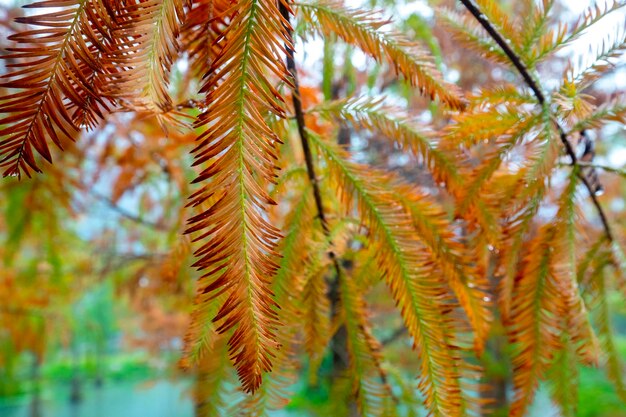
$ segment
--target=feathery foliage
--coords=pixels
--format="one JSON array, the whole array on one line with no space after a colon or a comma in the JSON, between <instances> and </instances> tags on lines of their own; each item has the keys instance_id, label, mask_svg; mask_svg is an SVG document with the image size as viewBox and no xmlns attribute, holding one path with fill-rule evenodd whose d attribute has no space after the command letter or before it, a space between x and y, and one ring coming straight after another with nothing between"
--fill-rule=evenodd
<instances>
[{"instance_id":1,"label":"feathery foliage","mask_svg":"<svg viewBox=\"0 0 626 417\"><path fill-rule=\"evenodd\" d=\"M84 111L86 120L92 123L107 109L107 99L100 96L96 91L93 80L93 73L102 71L103 64L98 58L98 51L104 48L105 34L102 23L105 19L100 15L106 11L99 1L85 0L79 1L69 0L56 2L38 2L27 6L36 10L57 7L57 10L31 16L19 18L17 22L37 27L10 36L9 40L15 41L18 46L8 48L9 54L2 57L13 71L2 75L3 80L0 87L21 90L2 97L0 111L6 115L0 121L3 127L0 131L1 143L0 147L1 155L0 165L4 168L4 176L20 176L22 172L30 177L30 170L41 172L35 152L51 163L50 141L63 150L64 141L75 139L81 127L72 116L71 107Z\"/></svg>"},{"instance_id":2,"label":"feathery foliage","mask_svg":"<svg viewBox=\"0 0 626 417\"><path fill-rule=\"evenodd\" d=\"M53 209L40 202L53 199L69 210L82 210L79 196L90 193L130 223L168 235L190 234L195 271L185 274L189 242L145 261L117 285L132 298L148 277L163 285L155 297L171 297L182 316L190 315L180 366L194 373L197 415L269 416L297 393L300 370L310 373L306 383L339 400L327 412L338 417L416 415L418 402L436 417L486 415L492 406L507 409L510 417L523 417L543 381L564 417L577 415L579 366L602 366L624 400L626 391L614 328L611 296L626 294L623 210L618 209L625 169L606 161L611 144L622 139L626 108L622 92L604 93L600 81L622 70L617 64L626 50L623 27L602 38L582 59L567 55L605 16L622 10L623 2L613 1L587 9L574 24L560 20L558 1L460 0L464 8L437 8L433 18L402 18L402 8L393 9L399 22L384 17L387 11L348 7L339 1L197 0L48 0L30 4L8 39L0 85L0 165L5 176L31 176L54 158L58 162L23 195L9 178L6 192L12 192L0 230L7 235L0 275L11 277L30 222ZM325 43L321 75L314 65L300 68L301 47L317 37ZM9 328L18 350L44 354L31 328ZM141 193L141 215L134 215L118 204L132 190ZM502 379L483 366L491 356L501 359ZM132 248L152 248L135 237L143 233L127 233ZM196 293L192 311L186 298L192 275ZM0 295L14 291L12 278L0 281ZM513 388L512 404L491 394ZM111 197L97 194L96 184L111 184ZM616 198L607 213L601 190ZM155 208L164 188L170 205ZM419 39L443 53L436 60ZM238 377L238 393L227 392ZM118 168L114 175L104 171L109 164Z\"/></svg>"},{"instance_id":3,"label":"feathery foliage","mask_svg":"<svg viewBox=\"0 0 626 417\"><path fill-rule=\"evenodd\" d=\"M389 22L380 18L376 12L363 11L346 8L339 2L317 2L315 3L298 3L298 9L302 14L303 19L311 26L311 30L326 36L335 34L348 43L356 45L379 62L386 62L405 77L410 84L418 88L432 99L436 97L452 108L463 108L464 103L455 86L444 82L431 58L419 45L404 38L401 34L380 29Z\"/></svg>"},{"instance_id":4,"label":"feathery foliage","mask_svg":"<svg viewBox=\"0 0 626 417\"><path fill-rule=\"evenodd\" d=\"M348 161L341 150L311 134L313 142L325 159L344 207L349 211L355 204L372 237L372 243L377 244L376 256L378 265L396 302L400 309L409 333L413 337L421 362L420 388L426 397L427 406L437 415L459 415L461 408L461 401L459 397L461 375L456 367L450 365L461 362L454 334L454 323L449 314L453 307L453 302L445 282L436 274L421 245L412 238L413 231L408 215L389 190L391 184L388 177L369 169L367 178L361 177L362 168ZM435 344L435 340L447 340L446 344Z\"/></svg>"},{"instance_id":5,"label":"feathery foliage","mask_svg":"<svg viewBox=\"0 0 626 417\"><path fill-rule=\"evenodd\" d=\"M198 303L211 298L214 292L227 294L227 298L213 321L221 321L218 332L234 331L229 341L229 354L236 365L245 390L254 391L260 386L262 373L271 370L272 351L278 348L275 332L277 320L271 289L271 279L278 268L275 248L280 232L264 218L268 205L275 204L266 191L266 184L275 182L276 147L280 141L264 120L264 112L271 112L280 117L284 116L283 100L267 77L271 74L287 81L285 67L280 59L287 22L272 19L278 12L277 5L270 1L242 2L221 40L224 44L212 64L207 81L199 91L207 93L207 110L198 117L197 126L211 126L196 139L200 143L193 151L196 164L204 167L195 182L205 184L192 195L190 205L196 207L211 199L211 205L189 220L190 226L185 233L201 232L193 239L205 241L195 252L199 259L194 266L206 271L199 288Z\"/></svg>"}]
</instances>

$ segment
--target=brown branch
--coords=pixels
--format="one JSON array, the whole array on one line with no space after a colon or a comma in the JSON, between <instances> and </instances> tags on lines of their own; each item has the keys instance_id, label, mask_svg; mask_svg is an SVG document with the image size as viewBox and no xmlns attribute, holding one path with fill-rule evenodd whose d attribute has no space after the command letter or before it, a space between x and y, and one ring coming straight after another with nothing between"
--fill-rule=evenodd
<instances>
[{"instance_id":1,"label":"brown branch","mask_svg":"<svg viewBox=\"0 0 626 417\"><path fill-rule=\"evenodd\" d=\"M152 228L158 231L164 232L168 232L169 228L165 225L161 223L153 222L145 219L139 216L129 212L123 208L118 205L107 196L103 195L91 188L85 187L85 189L90 195L104 203L112 210L120 216L126 219L141 225Z\"/></svg>"},{"instance_id":2,"label":"brown branch","mask_svg":"<svg viewBox=\"0 0 626 417\"><path fill-rule=\"evenodd\" d=\"M408 331L406 327L402 326L394 330L390 336L382 340L381 341L382 346L386 346L393 343L394 342L402 337L406 334L408 333Z\"/></svg>"},{"instance_id":3,"label":"brown branch","mask_svg":"<svg viewBox=\"0 0 626 417\"><path fill-rule=\"evenodd\" d=\"M626 167L617 168L601 164L592 163L588 162L580 161L579 160L578 165L584 168L593 168L602 170L617 175L626 177Z\"/></svg>"},{"instance_id":4,"label":"brown branch","mask_svg":"<svg viewBox=\"0 0 626 417\"><path fill-rule=\"evenodd\" d=\"M340 281L342 277L342 270L337 257L334 251L329 229L322 201L321 192L318 179L316 175L303 112L296 65L295 60L295 52L293 48L293 33L290 23L290 12L284 0L278 0L280 13L283 17L288 40L285 44L286 54L286 66L292 77L292 98L298 131L306 163L307 173L312 186L316 207L324 235L329 241L329 248L328 255L333 265L335 272L335 278L329 285L328 297L331 303L331 314L334 316L338 307ZM347 367L347 353L346 330L345 326L341 326L331 339L331 349L333 353L333 363L335 371Z\"/></svg>"},{"instance_id":5,"label":"brown branch","mask_svg":"<svg viewBox=\"0 0 626 417\"><path fill-rule=\"evenodd\" d=\"M313 161L313 157L310 146L303 111L299 83L295 61L295 52L293 48L293 29L289 26L290 16L290 12L283 0L278 0L280 12L286 23L286 31L289 42L285 43L287 68L291 75L293 84L292 89L292 98L297 126L306 164L308 177L311 183L316 207L324 234L329 239L330 233L322 201L321 192ZM338 279L340 275L340 267L336 256L333 250L329 250L328 256L333 263ZM333 246L331 241L329 246Z\"/></svg>"},{"instance_id":6,"label":"brown branch","mask_svg":"<svg viewBox=\"0 0 626 417\"><path fill-rule=\"evenodd\" d=\"M502 49L523 78L527 85L532 90L538 101L542 106L547 104L546 98L541 89L540 85L533 77L521 58L516 54L502 35L498 32L476 4L471 0L459 0ZM571 160L571 165L577 169L577 175L588 190L593 203L597 210L604 228L605 233L609 241L613 241L613 234L605 213L598 200L594 189L580 169L579 163L575 153L574 149L568 139L565 131L556 118L552 118L554 123L567 153Z\"/></svg>"},{"instance_id":7,"label":"brown branch","mask_svg":"<svg viewBox=\"0 0 626 417\"><path fill-rule=\"evenodd\" d=\"M32 317L51 318L58 318L58 313L53 312L42 309L38 309L22 307L18 307L2 306L0 309L0 315L4 314L9 315Z\"/></svg>"},{"instance_id":8,"label":"brown branch","mask_svg":"<svg viewBox=\"0 0 626 417\"><path fill-rule=\"evenodd\" d=\"M292 95L295 117L306 163L307 171L309 179L312 185L316 206L325 236L329 239L330 247L333 247L322 201L319 183L315 171L312 154L309 143L301 100L301 97L293 47L293 32L289 24L290 16L289 11L284 0L278 0L280 12L287 24L286 29L289 42L285 44L287 69L291 74L293 83L292 90ZM332 248L327 254L333 263L336 274L336 278L331 287L329 298L333 301L339 300L339 280L341 279L342 271L337 258ZM379 375L384 385L388 385L388 380L386 375L378 365ZM399 402L394 393L389 393L396 404ZM343 346L341 350L345 349L345 341L340 342ZM335 349L334 355L336 359L339 352ZM336 302L333 308L337 308Z\"/></svg>"}]
</instances>

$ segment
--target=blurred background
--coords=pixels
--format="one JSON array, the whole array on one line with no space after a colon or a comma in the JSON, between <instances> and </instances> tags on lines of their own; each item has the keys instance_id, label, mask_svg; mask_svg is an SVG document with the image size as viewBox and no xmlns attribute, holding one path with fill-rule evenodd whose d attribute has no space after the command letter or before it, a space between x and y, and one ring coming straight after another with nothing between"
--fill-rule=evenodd
<instances>
[{"instance_id":1,"label":"blurred background","mask_svg":"<svg viewBox=\"0 0 626 417\"><path fill-rule=\"evenodd\" d=\"M188 153L195 137L192 131L163 130L156 119L139 114L114 113L96 130L87 133L74 145L68 143L66 152L54 154L55 164L44 167L45 174L20 181L8 178L0 180L0 417L198 417L193 398L203 382L202 370L184 373L177 365L193 297L196 274L191 268L190 242L181 237L186 213L183 209L194 175ZM409 108L418 120L446 123L439 111L402 84L392 82L393 74L353 49L312 38L297 47L305 89L329 89L345 96L356 92L385 91L389 98ZM468 91L505 81L518 82L516 75L487 63L474 53L459 48L435 19L435 6L455 7L455 1L376 1L364 4L382 8L409 37L426 43L447 78ZM583 417L625 417L626 408L601 370L581 368L579 415ZM361 160L398 171L411 180L425 179L425 170L399 151L389 150L376 136L350 133L350 146ZM561 75L568 62L584 59L590 42L595 42L616 31L615 24L623 27L624 13L617 12L582 37L577 46L563 51L540 70L545 87ZM310 381L304 368L290 405L275 416L327 416L328 388ZM626 135L623 125L612 125L601 132L597 162L620 169L626 162ZM617 230L623 231L626 223L626 182L601 174L605 195L601 198ZM599 103L624 92L626 84L623 58L591 93ZM180 102L194 96L197 87L183 55L174 67L171 90ZM12 19L25 13L20 1L2 0L0 8L0 47L8 46L7 36L17 29ZM615 340L622 357L626 360L626 307L616 293L609 299L614 318ZM411 357L401 356L410 341L399 338L385 345L387 357L401 369L415 369ZM589 1L557 1L552 16L557 21L573 22ZM556 414L545 391L541 391L531 413L532 417L546 417ZM487 372L504 379L508 376L502 358L484 357ZM387 313L394 305L378 305L374 321L380 324L382 339L389 338ZM323 87L321 74L330 59L336 75L331 84ZM407 416L426 414L417 405L415 410L401 410ZM516 1L502 1L514 15ZM232 402L240 395L234 382ZM0 62L0 74L6 70Z\"/></svg>"}]
</instances>

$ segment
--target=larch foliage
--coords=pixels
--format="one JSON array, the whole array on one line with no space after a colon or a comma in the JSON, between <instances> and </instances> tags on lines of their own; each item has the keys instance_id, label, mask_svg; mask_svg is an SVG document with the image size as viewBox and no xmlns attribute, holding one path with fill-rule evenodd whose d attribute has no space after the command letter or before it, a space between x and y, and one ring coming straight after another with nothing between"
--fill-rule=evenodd
<instances>
[{"instance_id":1,"label":"larch foliage","mask_svg":"<svg viewBox=\"0 0 626 417\"><path fill-rule=\"evenodd\" d=\"M315 381L337 333L345 331L346 367L331 382L333 390L346 392L360 416L391 416L402 403L412 409L419 397L431 416L442 417L477 415L489 408L489 384L476 360L485 350L495 320L502 324L510 352L514 396L509 415L524 417L540 383L547 381L555 402L566 416L575 416L577 365L604 365L621 396L626 398L623 370L612 333L608 290L625 290L622 228L613 227L597 196L605 172L625 176L623 170L594 165L595 149L586 133L610 123L625 123L626 103L622 95L594 103L593 87L625 51L624 30L604 40L583 63L568 66L556 86L541 86L541 65L582 36L586 30L625 5L617 1L590 8L572 25L555 19L553 1L516 3L517 15L495 0L462 1L466 8L437 9L436 21L474 57L509 72L506 82L467 92L444 78L428 48L402 32L379 10L346 7L341 1L233 0L47 0L24 6L35 12L16 19L22 30L11 35L0 83L0 164L6 176L31 176L53 161L52 143L61 150L80 138L82 129L99 129L110 114L123 111L152 116L163 131L186 128L183 120L193 119L193 186L185 211L199 278L181 365L196 370L202 388L193 393L200 407L210 414L225 410L225 382L234 379L225 363L231 360L243 392L231 415L264 415L287 404L292 386L305 360ZM437 119L419 118L389 91L384 98L377 88L359 89L352 96L323 101L320 89L300 84L293 59L301 42L314 37L362 51L376 68L387 69L394 82L436 107ZM341 128L392 152L402 152L420 174L420 180L368 163L362 153L336 143ZM401 372L389 352L395 350L375 306L395 306L399 336L407 334L413 351L401 354L413 358ZM174 67L178 61L188 65L186 84L196 91L175 92ZM402 379L404 375L417 376L417 383Z\"/></svg>"}]
</instances>

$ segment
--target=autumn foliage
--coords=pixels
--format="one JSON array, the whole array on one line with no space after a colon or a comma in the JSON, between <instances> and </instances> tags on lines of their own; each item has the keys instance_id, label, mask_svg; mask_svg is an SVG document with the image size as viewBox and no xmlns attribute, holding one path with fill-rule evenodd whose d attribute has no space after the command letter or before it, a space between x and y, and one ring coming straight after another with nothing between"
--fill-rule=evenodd
<instances>
[{"instance_id":1,"label":"autumn foliage","mask_svg":"<svg viewBox=\"0 0 626 417\"><path fill-rule=\"evenodd\" d=\"M494 338L503 338L509 349L514 394L509 415L524 416L540 383L547 381L564 416L575 416L576 363L606 367L620 395L626 399L622 367L613 341L606 297L608 287L625 293L624 217L612 219L599 196L604 188L617 187L625 172L594 165L603 125L625 122L626 104L622 96L596 97L594 88L626 46L623 31L592 48L592 58L580 64L564 63L557 85L542 85L542 64L564 60L556 53L571 45L604 16L620 10L624 3L613 2L587 10L573 25L555 20L551 0L515 2L515 15L494 0L465 1L436 9L440 30L489 66L501 68L511 76L470 90L445 80L445 69L426 44L409 37L376 10L351 8L336 0L294 2L261 0L48 0L27 5L28 13L16 19L20 30L10 36L0 86L0 164L6 177L57 177L79 188L80 176L62 176L64 157L99 151L100 163L119 167L109 203L115 204L127 190L144 182L150 169L162 169L187 203L176 209L172 252L153 262L168 281L181 269L195 268L200 273L181 366L203 374L203 387L195 394L199 403L215 405L230 378L229 357L246 396L236 412L254 416L285 405L298 368L305 362L314 381L329 347L336 357L344 349L348 359L332 378L333 392L365 416L393 416L401 403L409 407L422 400L433 417L479 415L491 408L490 384L480 359ZM323 39L326 46L348 45L374 60L381 81L401 87L388 93L384 87L354 89L348 94L314 86L310 70L297 68L300 40ZM341 132L370 138L388 153L399 150L420 174L391 169L390 164L368 161L356 147L340 140ZM397 327L396 336L410 338L412 367L403 370L417 376L417 382L401 378L388 353L386 338ZM132 127L145 136L114 159L115 137L130 136L119 113L133 113ZM331 55L324 57L323 83L334 81ZM410 107L400 103L398 91L408 91ZM167 292L183 291L172 280ZM196 259L192 266L185 261L190 250ZM186 66L182 74L174 69L181 61ZM431 115L418 118L416 108ZM184 173L191 165L193 180Z\"/></svg>"}]
</instances>

